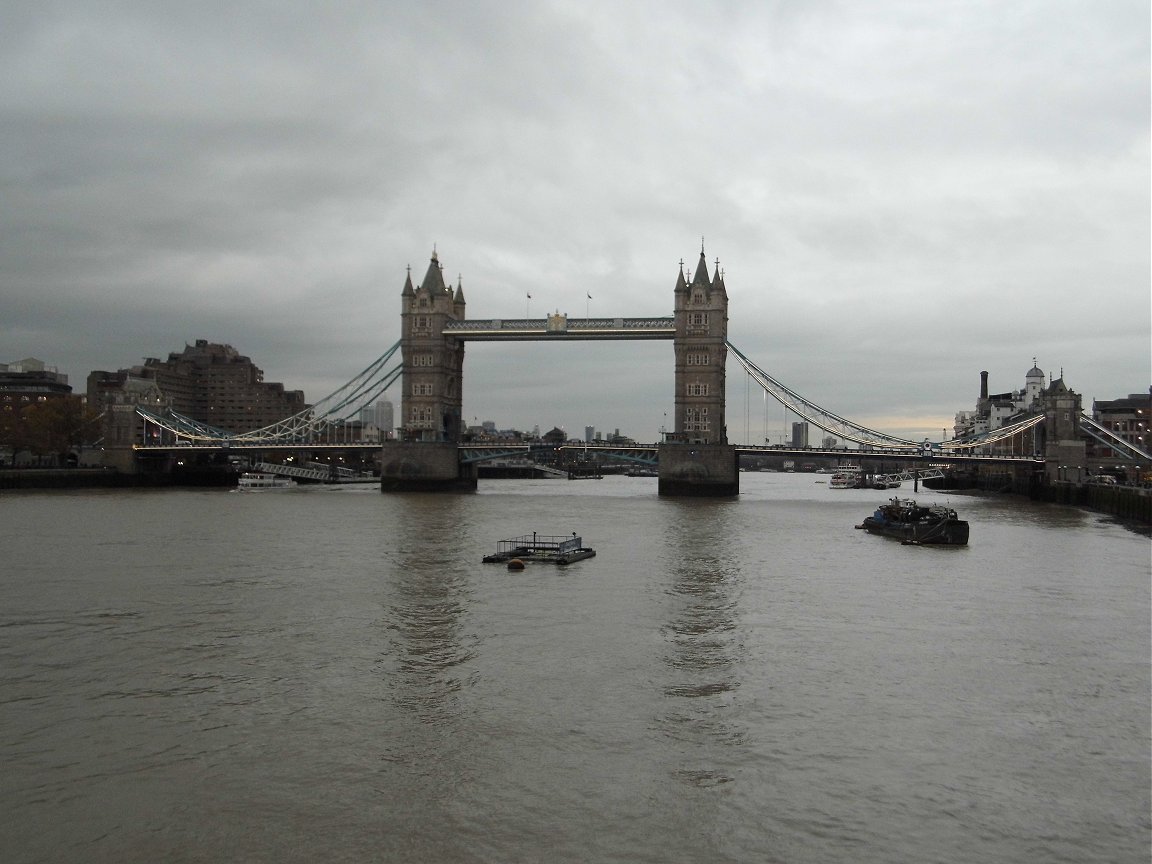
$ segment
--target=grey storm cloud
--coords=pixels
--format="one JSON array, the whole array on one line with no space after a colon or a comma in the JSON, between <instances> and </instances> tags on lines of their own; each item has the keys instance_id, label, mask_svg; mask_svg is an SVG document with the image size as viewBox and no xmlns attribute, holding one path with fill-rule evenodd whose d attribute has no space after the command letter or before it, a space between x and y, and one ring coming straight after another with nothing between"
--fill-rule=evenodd
<instances>
[{"instance_id":1,"label":"grey storm cloud","mask_svg":"<svg viewBox=\"0 0 1152 864\"><path fill-rule=\"evenodd\" d=\"M0 362L37 356L81 382L90 370L124 367L200 338L231 343L277 380L318 400L384 352L399 336L399 294L408 268L420 279L435 245L449 282L462 281L471 315L666 315L681 258L693 266L703 236L710 267L718 256L731 295L730 339L763 368L810 399L842 415L900 434L927 435L975 402L980 370L990 370L995 390L1018 388L1033 360L1091 401L1143 390L1150 382L1149 8L1143 2L746 3L284 3L10 2L0 7L0 351ZM671 349L665 342L573 345L468 345L464 413L508 427L616 428L639 439L653 438L672 402ZM729 438L776 435L787 420L729 367Z\"/></svg>"}]
</instances>

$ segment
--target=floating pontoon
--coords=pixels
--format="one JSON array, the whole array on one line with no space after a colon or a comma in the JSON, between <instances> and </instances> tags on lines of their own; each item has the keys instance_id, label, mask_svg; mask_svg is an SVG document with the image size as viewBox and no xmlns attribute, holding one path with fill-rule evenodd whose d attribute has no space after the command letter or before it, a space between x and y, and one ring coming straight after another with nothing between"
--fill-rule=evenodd
<instances>
[{"instance_id":1,"label":"floating pontoon","mask_svg":"<svg viewBox=\"0 0 1152 864\"><path fill-rule=\"evenodd\" d=\"M483 557L483 563L507 563L518 561L525 563L549 563L563 565L595 556L595 551L584 546L582 538L573 533L569 536L549 536L534 534L498 541L497 553Z\"/></svg>"}]
</instances>

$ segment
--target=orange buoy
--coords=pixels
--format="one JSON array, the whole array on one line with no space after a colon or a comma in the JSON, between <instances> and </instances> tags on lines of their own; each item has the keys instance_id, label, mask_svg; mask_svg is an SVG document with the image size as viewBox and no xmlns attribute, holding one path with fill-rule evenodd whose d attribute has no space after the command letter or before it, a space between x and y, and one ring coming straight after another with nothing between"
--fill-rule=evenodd
<instances>
[{"instance_id":1,"label":"orange buoy","mask_svg":"<svg viewBox=\"0 0 1152 864\"><path fill-rule=\"evenodd\" d=\"M510 570L523 570L525 566L523 561L518 558L513 558L508 562L507 567Z\"/></svg>"}]
</instances>

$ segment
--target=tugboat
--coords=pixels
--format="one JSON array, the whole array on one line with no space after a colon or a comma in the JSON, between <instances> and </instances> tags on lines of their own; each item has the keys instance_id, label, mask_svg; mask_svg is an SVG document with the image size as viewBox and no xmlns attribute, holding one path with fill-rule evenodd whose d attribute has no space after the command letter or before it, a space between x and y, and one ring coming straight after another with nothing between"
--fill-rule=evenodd
<instances>
[{"instance_id":1,"label":"tugboat","mask_svg":"<svg viewBox=\"0 0 1152 864\"><path fill-rule=\"evenodd\" d=\"M959 519L954 509L937 505L920 507L914 500L892 498L889 503L882 505L856 528L901 540L903 544L946 545L966 545L969 537L969 522Z\"/></svg>"},{"instance_id":2,"label":"tugboat","mask_svg":"<svg viewBox=\"0 0 1152 864\"><path fill-rule=\"evenodd\" d=\"M525 563L549 563L564 565L595 556L595 551L583 545L582 539L574 531L570 537L560 536L543 536L534 532L533 534L499 541L497 553L483 557L483 563L507 563L509 569L523 569Z\"/></svg>"}]
</instances>

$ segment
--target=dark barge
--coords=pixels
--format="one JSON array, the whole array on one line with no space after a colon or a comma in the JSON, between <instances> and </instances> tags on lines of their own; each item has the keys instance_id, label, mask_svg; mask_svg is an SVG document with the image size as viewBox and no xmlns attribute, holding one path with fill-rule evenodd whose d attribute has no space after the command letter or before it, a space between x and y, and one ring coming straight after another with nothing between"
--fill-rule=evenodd
<instances>
[{"instance_id":1,"label":"dark barge","mask_svg":"<svg viewBox=\"0 0 1152 864\"><path fill-rule=\"evenodd\" d=\"M534 534L499 541L496 554L484 556L483 563L508 563L512 569L514 562L527 563L548 563L564 565L595 556L595 550L583 546L583 539L574 533L570 536L550 536Z\"/></svg>"},{"instance_id":2,"label":"dark barge","mask_svg":"<svg viewBox=\"0 0 1152 864\"><path fill-rule=\"evenodd\" d=\"M913 500L892 498L889 503L881 505L872 516L866 517L861 525L855 526L868 532L898 539L905 544L944 545L966 545L969 537L969 522L959 519L954 510L940 505L920 506Z\"/></svg>"}]
</instances>

